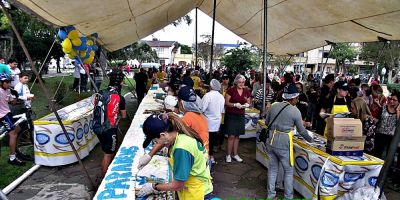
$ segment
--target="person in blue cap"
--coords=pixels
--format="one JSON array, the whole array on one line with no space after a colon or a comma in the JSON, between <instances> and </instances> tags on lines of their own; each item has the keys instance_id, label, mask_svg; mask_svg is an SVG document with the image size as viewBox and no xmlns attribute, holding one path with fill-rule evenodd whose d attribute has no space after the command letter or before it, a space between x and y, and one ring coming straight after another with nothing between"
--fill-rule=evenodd
<instances>
[{"instance_id":1,"label":"person in blue cap","mask_svg":"<svg viewBox=\"0 0 400 200\"><path fill-rule=\"evenodd\" d=\"M145 148L153 141L164 144L165 146L169 148L169 162L173 173L173 182L161 184L146 183L137 194L138 197L144 197L162 191L177 191L179 199L186 200L198 200L209 199L209 195L213 189L209 167L207 163L208 154L203 144L202 140L194 130L186 125L178 116L171 114L153 115L149 116L145 121L143 125L143 131L146 137L142 147Z\"/></svg>"},{"instance_id":2,"label":"person in blue cap","mask_svg":"<svg viewBox=\"0 0 400 200\"><path fill-rule=\"evenodd\" d=\"M301 114L296 105L298 102L299 94L295 84L291 83L285 87L282 96L284 100L283 102L273 104L266 114L265 124L269 126L269 136L266 142L267 152L270 159L268 170L268 198L274 199L276 195L275 187L279 164L282 164L284 171L284 186L285 190L284 195L285 199L293 199L293 166L294 162L293 147L293 127L296 127L297 132L307 141L312 142L313 140L313 135L304 128Z\"/></svg>"}]
</instances>

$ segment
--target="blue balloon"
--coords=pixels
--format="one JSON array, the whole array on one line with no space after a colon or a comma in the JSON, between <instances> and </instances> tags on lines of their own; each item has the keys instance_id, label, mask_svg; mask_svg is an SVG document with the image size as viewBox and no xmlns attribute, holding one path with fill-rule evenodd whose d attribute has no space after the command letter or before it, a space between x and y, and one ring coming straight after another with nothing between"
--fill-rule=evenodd
<instances>
[{"instance_id":1,"label":"blue balloon","mask_svg":"<svg viewBox=\"0 0 400 200\"><path fill-rule=\"evenodd\" d=\"M81 61L83 61L88 58L90 57L90 53L91 52L87 51L85 56L80 58L83 60Z\"/></svg>"},{"instance_id":2,"label":"blue balloon","mask_svg":"<svg viewBox=\"0 0 400 200\"><path fill-rule=\"evenodd\" d=\"M96 52L98 50L98 46L97 45L93 45L92 48L92 50Z\"/></svg>"},{"instance_id":3,"label":"blue balloon","mask_svg":"<svg viewBox=\"0 0 400 200\"><path fill-rule=\"evenodd\" d=\"M77 64L82 64L80 58L77 56L75 56L74 60L75 60Z\"/></svg>"},{"instance_id":4,"label":"blue balloon","mask_svg":"<svg viewBox=\"0 0 400 200\"><path fill-rule=\"evenodd\" d=\"M82 42L83 43L79 46L74 46L73 48L80 51L85 51L87 48L87 43L86 45L87 38L85 37L80 37L80 39Z\"/></svg>"},{"instance_id":5,"label":"blue balloon","mask_svg":"<svg viewBox=\"0 0 400 200\"><path fill-rule=\"evenodd\" d=\"M57 34L60 39L62 40L66 39L68 35L67 32L61 29L59 29Z\"/></svg>"},{"instance_id":6,"label":"blue balloon","mask_svg":"<svg viewBox=\"0 0 400 200\"><path fill-rule=\"evenodd\" d=\"M65 28L67 33L68 33L73 30L75 30L75 27L71 25L69 26L68 26Z\"/></svg>"},{"instance_id":7,"label":"blue balloon","mask_svg":"<svg viewBox=\"0 0 400 200\"><path fill-rule=\"evenodd\" d=\"M94 33L90 36L92 36L97 39L98 37L98 33Z\"/></svg>"}]
</instances>

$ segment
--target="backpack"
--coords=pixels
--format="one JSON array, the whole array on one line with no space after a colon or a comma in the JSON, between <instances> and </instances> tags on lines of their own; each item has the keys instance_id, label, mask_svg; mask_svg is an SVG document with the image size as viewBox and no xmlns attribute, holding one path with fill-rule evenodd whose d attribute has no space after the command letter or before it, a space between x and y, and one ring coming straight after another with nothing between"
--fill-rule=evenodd
<instances>
[{"instance_id":1,"label":"backpack","mask_svg":"<svg viewBox=\"0 0 400 200\"><path fill-rule=\"evenodd\" d=\"M100 91L99 93L95 94L94 102L93 117L92 129L95 134L98 135L112 128L117 128L117 119L119 111L120 101L120 96L116 89L112 88L113 89L108 89Z\"/></svg>"}]
</instances>

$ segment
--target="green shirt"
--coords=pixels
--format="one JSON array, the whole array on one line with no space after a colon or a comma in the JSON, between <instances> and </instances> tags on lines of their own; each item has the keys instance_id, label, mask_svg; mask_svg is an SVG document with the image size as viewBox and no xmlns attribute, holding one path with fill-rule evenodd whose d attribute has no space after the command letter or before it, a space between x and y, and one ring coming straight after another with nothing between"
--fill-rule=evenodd
<instances>
[{"instance_id":1,"label":"green shirt","mask_svg":"<svg viewBox=\"0 0 400 200\"><path fill-rule=\"evenodd\" d=\"M8 65L4 64L0 64L0 74L5 73L10 75L11 73L11 71Z\"/></svg>"},{"instance_id":2,"label":"green shirt","mask_svg":"<svg viewBox=\"0 0 400 200\"><path fill-rule=\"evenodd\" d=\"M192 176L204 181L205 185L205 194L209 194L213 190L211 180L210 171L209 167L207 163L208 154L204 146L199 142L193 138L188 136L184 134L178 134L175 143L172 148L171 153L171 157L174 161L173 170L174 180L184 181L188 180L189 176Z\"/></svg>"}]
</instances>

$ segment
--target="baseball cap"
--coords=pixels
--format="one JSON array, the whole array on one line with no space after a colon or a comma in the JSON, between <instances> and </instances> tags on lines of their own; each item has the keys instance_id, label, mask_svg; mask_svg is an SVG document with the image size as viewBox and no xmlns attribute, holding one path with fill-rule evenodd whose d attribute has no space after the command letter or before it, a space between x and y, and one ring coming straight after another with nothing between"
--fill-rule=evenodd
<instances>
[{"instance_id":1,"label":"baseball cap","mask_svg":"<svg viewBox=\"0 0 400 200\"><path fill-rule=\"evenodd\" d=\"M188 77L184 77L182 81L182 85L184 85L192 87L194 86L194 80L193 82L192 78Z\"/></svg>"},{"instance_id":2,"label":"baseball cap","mask_svg":"<svg viewBox=\"0 0 400 200\"><path fill-rule=\"evenodd\" d=\"M195 92L192 87L186 86L185 86L181 88L180 89L178 93L178 98L184 101L189 102L195 102L197 99L197 94L196 96Z\"/></svg>"},{"instance_id":3,"label":"baseball cap","mask_svg":"<svg viewBox=\"0 0 400 200\"><path fill-rule=\"evenodd\" d=\"M298 93L297 88L295 84L293 83L290 84L284 88L283 95L282 94L283 99L288 99L286 100L297 98L295 97L299 96L299 91Z\"/></svg>"},{"instance_id":4,"label":"baseball cap","mask_svg":"<svg viewBox=\"0 0 400 200\"><path fill-rule=\"evenodd\" d=\"M164 132L168 129L169 125L166 119L164 119L165 117L161 114L158 115L154 114L152 115L151 115L144 121L143 126L143 131L146 137L145 141L143 143L143 148L146 148L150 143L153 139L158 138L160 137L160 133Z\"/></svg>"},{"instance_id":5,"label":"baseball cap","mask_svg":"<svg viewBox=\"0 0 400 200\"><path fill-rule=\"evenodd\" d=\"M228 74L223 74L222 79L229 79L229 78Z\"/></svg>"},{"instance_id":6,"label":"baseball cap","mask_svg":"<svg viewBox=\"0 0 400 200\"><path fill-rule=\"evenodd\" d=\"M349 86L347 82L343 81L339 81L335 83L335 88L340 89L347 91L349 90Z\"/></svg>"},{"instance_id":7,"label":"baseball cap","mask_svg":"<svg viewBox=\"0 0 400 200\"><path fill-rule=\"evenodd\" d=\"M176 97L171 95L169 95L165 97L164 101L164 105L166 109L168 109L173 110L177 104L178 101Z\"/></svg>"}]
</instances>

